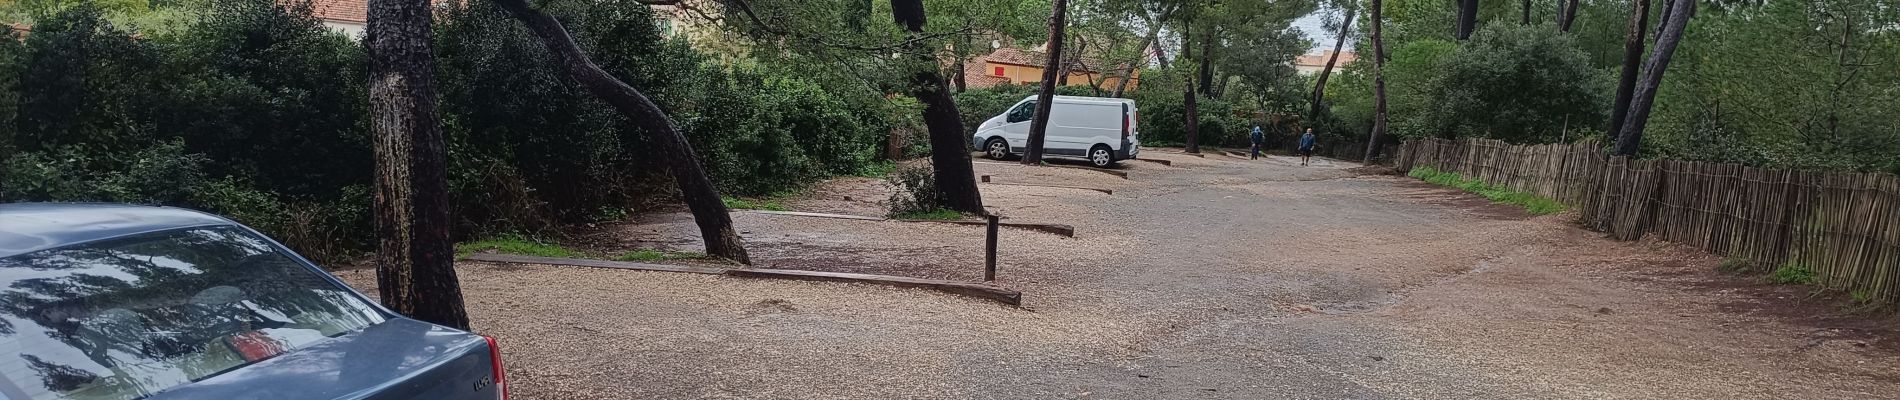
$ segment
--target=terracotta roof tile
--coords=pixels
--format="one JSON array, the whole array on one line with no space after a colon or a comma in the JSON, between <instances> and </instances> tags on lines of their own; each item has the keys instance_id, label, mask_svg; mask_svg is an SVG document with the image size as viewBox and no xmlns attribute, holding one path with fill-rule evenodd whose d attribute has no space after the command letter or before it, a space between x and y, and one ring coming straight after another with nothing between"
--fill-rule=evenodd
<instances>
[{"instance_id":1,"label":"terracotta roof tile","mask_svg":"<svg viewBox=\"0 0 1900 400\"><path fill-rule=\"evenodd\" d=\"M1039 67L1044 65L1048 57L1047 53L1043 52L1004 47L997 49L983 59L992 62ZM1096 69L1103 68L1102 62L1093 58L1083 57L1079 65L1072 69L1081 72L1092 72Z\"/></svg>"},{"instance_id":2,"label":"terracotta roof tile","mask_svg":"<svg viewBox=\"0 0 1900 400\"><path fill-rule=\"evenodd\" d=\"M310 0L313 16L321 20L363 23L367 21L367 0Z\"/></svg>"}]
</instances>

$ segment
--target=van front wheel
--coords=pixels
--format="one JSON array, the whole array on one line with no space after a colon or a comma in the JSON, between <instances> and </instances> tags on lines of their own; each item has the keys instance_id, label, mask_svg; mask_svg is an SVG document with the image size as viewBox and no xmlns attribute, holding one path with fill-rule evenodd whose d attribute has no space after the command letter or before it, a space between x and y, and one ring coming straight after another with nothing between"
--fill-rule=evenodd
<instances>
[{"instance_id":1,"label":"van front wheel","mask_svg":"<svg viewBox=\"0 0 1900 400\"><path fill-rule=\"evenodd\" d=\"M1100 168L1112 166L1115 162L1112 152L1107 146L1098 144L1090 150L1089 156L1089 160L1093 166Z\"/></svg>"},{"instance_id":2,"label":"van front wheel","mask_svg":"<svg viewBox=\"0 0 1900 400\"><path fill-rule=\"evenodd\" d=\"M1010 155L1010 149L1006 141L1001 138L993 138L985 143L986 154L990 159L1002 160Z\"/></svg>"}]
</instances>

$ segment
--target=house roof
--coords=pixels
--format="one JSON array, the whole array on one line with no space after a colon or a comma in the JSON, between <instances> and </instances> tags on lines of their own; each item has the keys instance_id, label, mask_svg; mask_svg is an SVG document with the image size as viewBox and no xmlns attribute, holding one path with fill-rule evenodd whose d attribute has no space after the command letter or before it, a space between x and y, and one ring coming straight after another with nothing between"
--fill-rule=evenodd
<instances>
[{"instance_id":1,"label":"house roof","mask_svg":"<svg viewBox=\"0 0 1900 400\"><path fill-rule=\"evenodd\" d=\"M363 23L367 22L367 0L309 0L311 4L312 15L321 20L330 21Z\"/></svg>"},{"instance_id":2,"label":"house roof","mask_svg":"<svg viewBox=\"0 0 1900 400\"><path fill-rule=\"evenodd\" d=\"M1047 53L1043 52L1004 47L995 50L989 55L984 57L985 61L993 63L1002 63L1037 67L1041 67L1045 64L1048 57ZM1095 69L1104 67L1100 60L1087 57L1082 57L1074 69L1081 72L1095 72Z\"/></svg>"},{"instance_id":3,"label":"house roof","mask_svg":"<svg viewBox=\"0 0 1900 400\"><path fill-rule=\"evenodd\" d=\"M1316 54L1308 54L1297 56L1293 63L1296 66L1324 67L1334 51L1326 50ZM1356 53L1350 52L1340 52L1336 66L1345 66L1357 60Z\"/></svg>"},{"instance_id":4,"label":"house roof","mask_svg":"<svg viewBox=\"0 0 1900 400\"><path fill-rule=\"evenodd\" d=\"M1001 76L991 75L983 63L965 62L963 68L963 75L967 86L980 88L1002 84L1010 83L1009 78Z\"/></svg>"}]
</instances>

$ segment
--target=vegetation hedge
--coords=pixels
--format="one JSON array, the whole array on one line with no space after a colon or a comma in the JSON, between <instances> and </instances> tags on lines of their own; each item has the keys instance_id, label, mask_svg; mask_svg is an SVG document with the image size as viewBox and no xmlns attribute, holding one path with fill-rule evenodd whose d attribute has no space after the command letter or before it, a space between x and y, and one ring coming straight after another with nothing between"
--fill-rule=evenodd
<instances>
[{"instance_id":1,"label":"vegetation hedge","mask_svg":"<svg viewBox=\"0 0 1900 400\"><path fill-rule=\"evenodd\" d=\"M331 259L359 254L372 244L369 207L373 160L367 123L367 54L361 42L322 27L306 5L285 5L269 0L232 0L177 7L200 7L160 29L128 29L91 4L79 4L37 20L31 35L9 32L0 41L0 201L112 201L192 207L233 216L318 257ZM523 27L486 1L443 9L436 27L438 82L458 236L465 238L503 232L540 232L571 223L622 217L631 210L670 202L674 187L634 125L553 68L548 52ZM555 0L542 5L564 22L601 67L653 97L680 125L721 190L730 195L762 195L792 189L822 177L855 173L871 165L889 125L890 109L844 97L799 76L701 55L657 28L647 7L634 2Z\"/></svg>"}]
</instances>

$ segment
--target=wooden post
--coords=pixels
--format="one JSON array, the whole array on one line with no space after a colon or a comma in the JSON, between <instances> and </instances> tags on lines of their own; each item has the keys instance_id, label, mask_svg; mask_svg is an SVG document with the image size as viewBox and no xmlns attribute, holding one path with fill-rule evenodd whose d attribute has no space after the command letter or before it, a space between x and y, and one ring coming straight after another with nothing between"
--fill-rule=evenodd
<instances>
[{"instance_id":1,"label":"wooden post","mask_svg":"<svg viewBox=\"0 0 1900 400\"><path fill-rule=\"evenodd\" d=\"M994 281L996 272L996 256L998 241L999 216L992 214L987 216L986 262L984 277L984 282L989 282Z\"/></svg>"}]
</instances>

